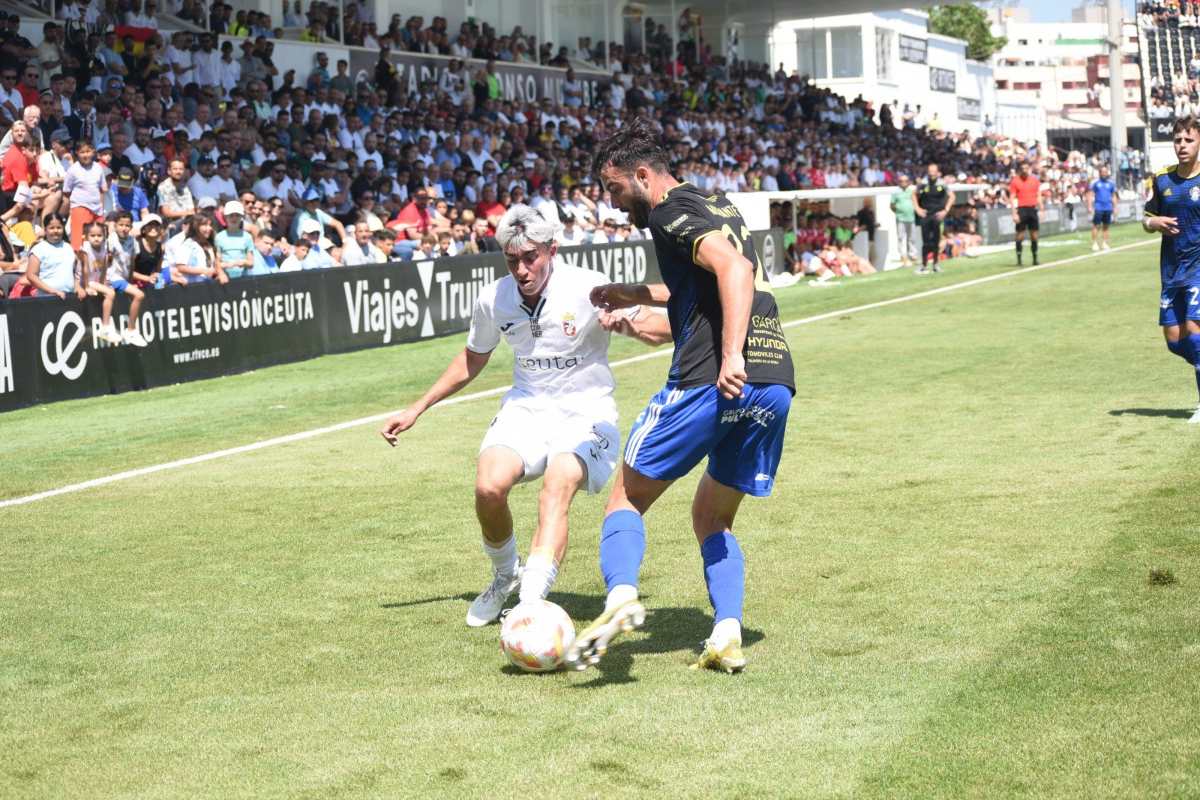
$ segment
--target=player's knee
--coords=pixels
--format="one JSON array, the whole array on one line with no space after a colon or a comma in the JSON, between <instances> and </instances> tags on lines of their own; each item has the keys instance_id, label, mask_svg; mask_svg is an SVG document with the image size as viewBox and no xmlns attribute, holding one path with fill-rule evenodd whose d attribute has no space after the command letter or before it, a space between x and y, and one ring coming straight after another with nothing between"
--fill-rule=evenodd
<instances>
[{"instance_id":1,"label":"player's knee","mask_svg":"<svg viewBox=\"0 0 1200 800\"><path fill-rule=\"evenodd\" d=\"M512 486L506 481L494 478L481 478L476 481L475 492L476 506L493 507L507 504L507 498Z\"/></svg>"}]
</instances>

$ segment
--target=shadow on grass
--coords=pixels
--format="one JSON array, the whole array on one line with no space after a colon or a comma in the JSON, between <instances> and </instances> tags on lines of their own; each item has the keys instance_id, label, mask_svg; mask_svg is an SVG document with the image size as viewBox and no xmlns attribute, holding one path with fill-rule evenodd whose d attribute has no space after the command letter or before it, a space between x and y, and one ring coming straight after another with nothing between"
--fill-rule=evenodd
<instances>
[{"instance_id":1,"label":"shadow on grass","mask_svg":"<svg viewBox=\"0 0 1200 800\"><path fill-rule=\"evenodd\" d=\"M687 652L689 657L680 661L681 669L694 655L699 656L703 641L712 630L712 616L708 609L675 607L659 608L648 606L646 622L632 640L616 639L611 648L595 667L588 669L594 676L591 680L573 684L573 688L593 689L615 684L633 683L637 680L631 673L635 655ZM743 628L743 645L748 647L764 639L762 630Z\"/></svg>"},{"instance_id":2,"label":"shadow on grass","mask_svg":"<svg viewBox=\"0 0 1200 800\"><path fill-rule=\"evenodd\" d=\"M456 595L452 595L424 598L410 601L381 603L379 607L386 609L394 609L410 607L441 602L458 601L469 602L475 599L475 594L464 593Z\"/></svg>"},{"instance_id":3,"label":"shadow on grass","mask_svg":"<svg viewBox=\"0 0 1200 800\"><path fill-rule=\"evenodd\" d=\"M690 607L655 608L649 595L640 597L647 606L646 624L636 633L619 637L597 666L588 669L591 679L572 685L576 688L599 688L607 685L633 683L637 680L631 673L635 655L686 652L689 657L681 660L681 667L689 661L691 656L699 654L703 641L712 630L712 617L708 608ZM548 598L562 607L572 619L578 631L603 612L604 596L553 591ZM470 602L476 595L469 593L455 595L437 596L408 601L381 603L380 608L397 609L442 602ZM760 629L743 628L743 645L749 647L766 638ZM506 665L500 669L504 674L514 676L535 676L556 673L527 673L512 665Z\"/></svg>"},{"instance_id":4,"label":"shadow on grass","mask_svg":"<svg viewBox=\"0 0 1200 800\"><path fill-rule=\"evenodd\" d=\"M1109 412L1110 415L1115 416L1133 415L1147 417L1164 417L1178 419L1189 419L1195 410L1181 409L1128 408L1124 409L1114 409Z\"/></svg>"}]
</instances>

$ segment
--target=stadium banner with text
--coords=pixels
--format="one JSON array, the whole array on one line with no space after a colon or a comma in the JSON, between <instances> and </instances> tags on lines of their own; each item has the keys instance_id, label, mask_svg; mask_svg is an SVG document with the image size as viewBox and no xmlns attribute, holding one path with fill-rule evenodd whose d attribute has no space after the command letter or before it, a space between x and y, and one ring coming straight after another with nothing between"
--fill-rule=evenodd
<instances>
[{"instance_id":1,"label":"stadium banner with text","mask_svg":"<svg viewBox=\"0 0 1200 800\"><path fill-rule=\"evenodd\" d=\"M387 264L287 273L240 279L225 285L206 283L148 292L137 327L150 344L145 348L109 345L100 338L100 300L38 298L0 303L0 412L39 403L147 388L224 375L329 354L466 332L479 289L506 274L505 263L499 253L421 262L401 261ZM660 282L661 278L652 243L641 241L560 249L567 262L603 273L612 282ZM123 329L128 315L128 298L121 297L114 311L114 322Z\"/></svg>"},{"instance_id":2,"label":"stadium banner with text","mask_svg":"<svg viewBox=\"0 0 1200 800\"><path fill-rule=\"evenodd\" d=\"M1091 218L1084 203L1079 203L1072 209L1066 204L1048 204L1039 216L1039 236L1047 236L1074 231L1091 231ZM983 239L983 245L1006 243L1015 241L1015 225L1010 208L983 209L978 213L977 231ZM1126 222L1141 218L1143 204L1141 200L1124 199L1118 201L1113 222Z\"/></svg>"},{"instance_id":3,"label":"stadium banner with text","mask_svg":"<svg viewBox=\"0 0 1200 800\"><path fill-rule=\"evenodd\" d=\"M1174 116L1166 119L1152 118L1149 121L1151 141L1158 142L1172 142L1174 137L1173 129L1175 122Z\"/></svg>"},{"instance_id":4,"label":"stadium banner with text","mask_svg":"<svg viewBox=\"0 0 1200 800\"><path fill-rule=\"evenodd\" d=\"M562 87L566 77L565 69L500 61L495 61L495 70L504 100L520 102L535 102L547 97L557 103L563 102ZM430 82L436 85L453 60L449 57L390 51L389 59L398 71L396 77L405 93L410 95L419 93L421 84ZM379 59L378 52L354 48L349 52L350 72L356 84L362 80L373 82L374 71ZM602 89L611 84L611 77L605 73L589 70L576 70L576 77L581 86L584 106L592 104ZM485 68L487 62L476 59L466 59L469 76ZM471 87L469 82L465 89L469 92Z\"/></svg>"}]
</instances>

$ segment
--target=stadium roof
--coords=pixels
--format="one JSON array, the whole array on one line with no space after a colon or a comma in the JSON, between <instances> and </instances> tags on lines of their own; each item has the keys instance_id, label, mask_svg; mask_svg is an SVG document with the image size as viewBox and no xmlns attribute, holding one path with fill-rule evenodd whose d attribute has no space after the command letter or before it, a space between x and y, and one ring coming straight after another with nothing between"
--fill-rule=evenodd
<instances>
[{"instance_id":1,"label":"stadium roof","mask_svg":"<svg viewBox=\"0 0 1200 800\"><path fill-rule=\"evenodd\" d=\"M689 7L707 17L726 18L743 22L765 23L780 22L786 20L869 12L898 10L907 8L920 9L933 5L942 5L942 1L915 3L911 0L831 0L768 0L764 2L745 3L728 0L676 0L677 9Z\"/></svg>"}]
</instances>

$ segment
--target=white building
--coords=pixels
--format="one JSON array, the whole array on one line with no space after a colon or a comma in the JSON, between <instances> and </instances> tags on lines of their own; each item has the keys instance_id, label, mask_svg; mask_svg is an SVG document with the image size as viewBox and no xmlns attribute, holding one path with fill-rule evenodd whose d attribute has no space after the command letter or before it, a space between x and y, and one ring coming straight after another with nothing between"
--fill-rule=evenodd
<instances>
[{"instance_id":1,"label":"white building","mask_svg":"<svg viewBox=\"0 0 1200 800\"><path fill-rule=\"evenodd\" d=\"M927 121L937 118L944 130L981 133L986 119L993 122L997 119L997 101L992 66L966 58L966 42L928 32L928 14L913 9L789 20L775 25L768 40L772 66L809 75L815 82L851 99L860 94L877 107L884 103L921 108L921 116Z\"/></svg>"},{"instance_id":2,"label":"white building","mask_svg":"<svg viewBox=\"0 0 1200 800\"><path fill-rule=\"evenodd\" d=\"M1046 114L1049 140L1066 145L1074 140L1094 140L1097 145L1106 147L1109 139L1111 101L1107 49L1107 24L1102 22L1032 23L1015 16L1006 15L991 27L993 34L1007 38L1007 44L992 57L999 102L1039 106ZM1123 26L1125 120L1135 146L1144 127L1136 26L1131 21Z\"/></svg>"}]
</instances>

